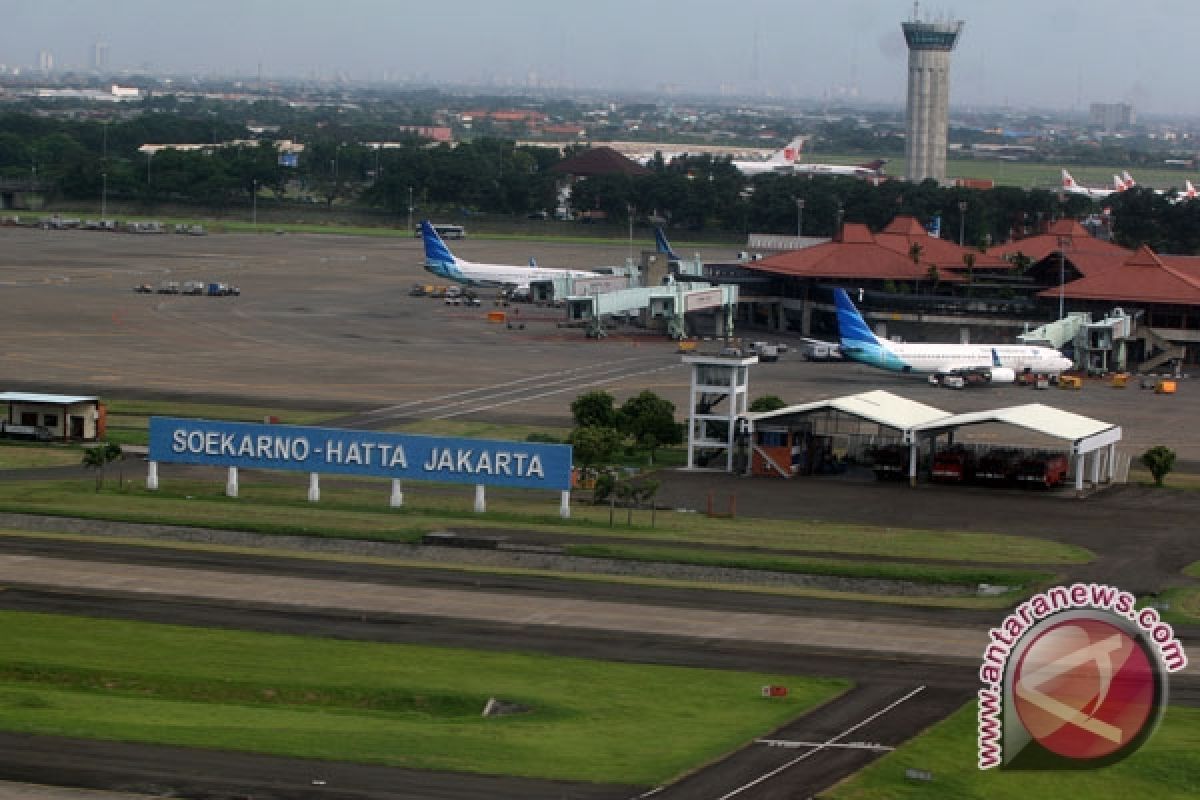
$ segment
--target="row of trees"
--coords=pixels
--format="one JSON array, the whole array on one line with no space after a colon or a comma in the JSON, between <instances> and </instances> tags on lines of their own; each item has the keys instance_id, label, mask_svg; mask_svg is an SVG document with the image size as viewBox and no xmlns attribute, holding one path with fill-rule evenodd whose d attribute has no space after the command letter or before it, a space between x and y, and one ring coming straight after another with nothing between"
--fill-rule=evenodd
<instances>
[{"instance_id":1,"label":"row of trees","mask_svg":"<svg viewBox=\"0 0 1200 800\"><path fill-rule=\"evenodd\" d=\"M291 188L329 204L344 200L404 217L411 202L420 209L439 205L514 217L554 207L561 177L550 170L565 157L552 147L518 147L512 140L481 138L455 146L430 146L415 138L402 139L399 147L380 150L362 144L364 131L331 125L309 132L296 167L281 166L273 143L195 151L164 150L149 158L137 152L142 143L221 142L250 136L246 129L212 116L196 119L174 114L151 114L120 122L52 120L12 113L0 115L0 178L35 178L65 201L97 203L105 188L110 198L152 205L161 202L191 202L215 209L249 205L254 191L283 201ZM840 222L863 222L877 230L900 213L927 220L940 215L944 233L952 239L961 231L966 242L984 247L1058 216L1078 217L1098 209L1088 197L1006 187L980 191L890 180L877 185L857 179L826 176L760 175L749 181L727 160L708 156L651 164L652 174L595 176L575 183L571 204L578 210L601 210L622 225L630 216L664 218L670 227L731 232L794 232L802 223L805 235L831 236ZM1178 203L1148 190L1132 190L1107 198L1114 212L1116 238L1126 246L1147 243L1163 252L1200 253L1200 203Z\"/></svg>"}]
</instances>

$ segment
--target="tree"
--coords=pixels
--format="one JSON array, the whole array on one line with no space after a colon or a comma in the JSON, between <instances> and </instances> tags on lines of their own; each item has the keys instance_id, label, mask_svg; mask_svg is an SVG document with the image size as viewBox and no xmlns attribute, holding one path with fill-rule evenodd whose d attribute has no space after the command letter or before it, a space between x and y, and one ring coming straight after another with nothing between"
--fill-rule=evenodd
<instances>
[{"instance_id":1,"label":"tree","mask_svg":"<svg viewBox=\"0 0 1200 800\"><path fill-rule=\"evenodd\" d=\"M123 469L124 453L120 445L114 442L107 442L104 446L104 458L106 463L117 462L119 466L119 486L123 487Z\"/></svg>"},{"instance_id":2,"label":"tree","mask_svg":"<svg viewBox=\"0 0 1200 800\"><path fill-rule=\"evenodd\" d=\"M592 391L579 396L572 402L571 407L575 425L579 427L617 427L617 413L614 406L615 401L612 395L604 391Z\"/></svg>"},{"instance_id":3,"label":"tree","mask_svg":"<svg viewBox=\"0 0 1200 800\"><path fill-rule=\"evenodd\" d=\"M82 465L87 468L96 469L96 482L95 491L98 492L102 488L104 468L107 461L105 445L98 445L85 450L82 459Z\"/></svg>"},{"instance_id":4,"label":"tree","mask_svg":"<svg viewBox=\"0 0 1200 800\"><path fill-rule=\"evenodd\" d=\"M773 395L766 395L756 398L748 407L748 411L755 412L767 412L777 410L787 406L786 402L777 396Z\"/></svg>"},{"instance_id":5,"label":"tree","mask_svg":"<svg viewBox=\"0 0 1200 800\"><path fill-rule=\"evenodd\" d=\"M650 460L653 464L655 451L661 446L681 443L683 439L682 427L674 420L674 404L646 389L636 396L626 400L617 413L617 429L634 439L637 446L649 452Z\"/></svg>"},{"instance_id":6,"label":"tree","mask_svg":"<svg viewBox=\"0 0 1200 800\"><path fill-rule=\"evenodd\" d=\"M1155 484L1159 487L1163 486L1166 475L1173 470L1176 458L1176 452L1164 446L1160 445L1149 449L1141 457L1141 462L1151 473L1155 480Z\"/></svg>"},{"instance_id":7,"label":"tree","mask_svg":"<svg viewBox=\"0 0 1200 800\"><path fill-rule=\"evenodd\" d=\"M615 428L599 426L581 426L573 430L569 440L573 447L574 459L582 471L587 472L592 466L608 461L621 445L621 435Z\"/></svg>"}]
</instances>

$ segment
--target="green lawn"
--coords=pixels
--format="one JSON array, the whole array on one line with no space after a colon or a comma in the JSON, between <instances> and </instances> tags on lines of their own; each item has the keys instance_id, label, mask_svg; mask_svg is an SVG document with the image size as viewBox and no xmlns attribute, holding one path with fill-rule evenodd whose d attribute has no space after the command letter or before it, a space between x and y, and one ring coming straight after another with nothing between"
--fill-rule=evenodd
<instances>
[{"instance_id":1,"label":"green lawn","mask_svg":"<svg viewBox=\"0 0 1200 800\"><path fill-rule=\"evenodd\" d=\"M306 503L304 476L292 476L291 482L241 482L239 499L224 497L224 482L195 480L165 481L157 493L134 487L144 483L143 463L125 463L126 489L115 489L116 470L110 466L105 490L96 493L91 481L0 481L0 510L82 517L330 536L401 539L448 527L502 530L514 527L567 534L617 536L645 543L688 543L869 556L961 561L984 564L1085 564L1094 557L1085 549L1030 537L996 534L919 530L787 520L707 518L704 514L659 510L652 529L649 510L634 511L634 527L608 525L609 507L573 503L571 520L559 520L557 493L492 490L488 499L488 514L474 514L471 487L439 488L408 482L404 509L389 509L387 480L325 481L320 505Z\"/></svg>"},{"instance_id":2,"label":"green lawn","mask_svg":"<svg viewBox=\"0 0 1200 800\"><path fill-rule=\"evenodd\" d=\"M32 444L24 445L5 444L0 446L0 469L15 469L80 465L83 456L81 449L74 447L66 447L59 445Z\"/></svg>"},{"instance_id":3,"label":"green lawn","mask_svg":"<svg viewBox=\"0 0 1200 800\"><path fill-rule=\"evenodd\" d=\"M301 425L318 425L339 415L336 411L304 410L224 404L191 403L169 401L113 400L107 402L107 439L122 445L146 445L148 441L148 426L150 416L167 416L248 422L261 422L268 416L276 416L282 424Z\"/></svg>"},{"instance_id":4,"label":"green lawn","mask_svg":"<svg viewBox=\"0 0 1200 800\"><path fill-rule=\"evenodd\" d=\"M1160 728L1143 748L1129 758L1107 768L1089 771L1048 772L977 770L976 704L972 702L956 714L822 795L825 800L903 800L908 797L927 800L1039 800L1046 798L1154 798L1158 800L1189 800L1200 795L1200 709L1170 707ZM933 772L932 782L907 780L904 770L912 768Z\"/></svg>"},{"instance_id":5,"label":"green lawn","mask_svg":"<svg viewBox=\"0 0 1200 800\"><path fill-rule=\"evenodd\" d=\"M0 611L0 636L6 644L0 659L0 727L12 731L239 750L430 769L615 783L656 784L734 749L845 690L846 681L642 665L532 655L356 642ZM480 712L490 695L530 707L528 714L484 719ZM788 685L788 698L762 699L759 688L767 683Z\"/></svg>"}]
</instances>

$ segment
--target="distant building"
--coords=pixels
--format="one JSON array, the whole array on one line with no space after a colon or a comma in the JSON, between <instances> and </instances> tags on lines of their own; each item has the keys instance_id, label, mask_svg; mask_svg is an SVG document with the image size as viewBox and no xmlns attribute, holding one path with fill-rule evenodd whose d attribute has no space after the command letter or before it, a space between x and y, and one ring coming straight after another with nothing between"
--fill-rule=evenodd
<instances>
[{"instance_id":1,"label":"distant building","mask_svg":"<svg viewBox=\"0 0 1200 800\"><path fill-rule=\"evenodd\" d=\"M45 50L43 50L38 52L38 66L40 71L44 73L49 73L53 71L54 67L54 58L52 52Z\"/></svg>"},{"instance_id":2,"label":"distant building","mask_svg":"<svg viewBox=\"0 0 1200 800\"><path fill-rule=\"evenodd\" d=\"M915 182L930 179L940 182L945 180L947 151L950 53L954 49L964 23L960 21L919 21L915 14L912 20L901 24L909 50L907 104L906 115L907 127L906 150L907 164L906 179Z\"/></svg>"},{"instance_id":3,"label":"distant building","mask_svg":"<svg viewBox=\"0 0 1200 800\"><path fill-rule=\"evenodd\" d=\"M1090 104L1089 122L1090 126L1102 129L1108 133L1131 129L1136 122L1136 116L1133 106L1127 103L1094 103Z\"/></svg>"},{"instance_id":4,"label":"distant building","mask_svg":"<svg viewBox=\"0 0 1200 800\"><path fill-rule=\"evenodd\" d=\"M106 42L98 41L93 44L92 63L92 67L95 72L104 72L108 70L109 52L109 44Z\"/></svg>"}]
</instances>

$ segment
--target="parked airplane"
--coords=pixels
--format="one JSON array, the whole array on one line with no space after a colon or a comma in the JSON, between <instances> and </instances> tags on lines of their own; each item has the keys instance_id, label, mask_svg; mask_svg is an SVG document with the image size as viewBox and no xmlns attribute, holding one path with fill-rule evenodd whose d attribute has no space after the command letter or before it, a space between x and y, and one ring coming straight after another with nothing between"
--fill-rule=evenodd
<instances>
[{"instance_id":1,"label":"parked airplane","mask_svg":"<svg viewBox=\"0 0 1200 800\"><path fill-rule=\"evenodd\" d=\"M1115 193L1117 189L1107 189L1086 187L1079 185L1066 169L1062 169L1062 189L1066 192L1072 194L1078 194L1094 198L1100 198L1107 197Z\"/></svg>"},{"instance_id":2,"label":"parked airplane","mask_svg":"<svg viewBox=\"0 0 1200 800\"><path fill-rule=\"evenodd\" d=\"M531 266L502 265L470 262L454 256L428 220L423 220L420 224L425 250L425 269L437 276L470 286L528 288L531 281L550 279L559 276L594 277L597 273L585 270L538 267L531 258Z\"/></svg>"},{"instance_id":3,"label":"parked airplane","mask_svg":"<svg viewBox=\"0 0 1200 800\"><path fill-rule=\"evenodd\" d=\"M656 252L660 254L665 254L668 258L668 262L677 262L681 260L679 256L674 252L661 227L655 227Z\"/></svg>"},{"instance_id":4,"label":"parked airplane","mask_svg":"<svg viewBox=\"0 0 1200 800\"><path fill-rule=\"evenodd\" d=\"M870 329L844 290L839 288L834 290L840 339L840 349L843 357L886 370L904 373L927 373L940 377L952 375L977 378L984 382L1012 383L1018 373L1058 374L1073 367L1072 361L1053 348L1022 345L898 343L879 339Z\"/></svg>"},{"instance_id":5,"label":"parked airplane","mask_svg":"<svg viewBox=\"0 0 1200 800\"><path fill-rule=\"evenodd\" d=\"M774 153L766 161L746 161L734 160L730 163L747 176L771 173L791 174L803 144L803 137L797 137L782 149Z\"/></svg>"}]
</instances>

